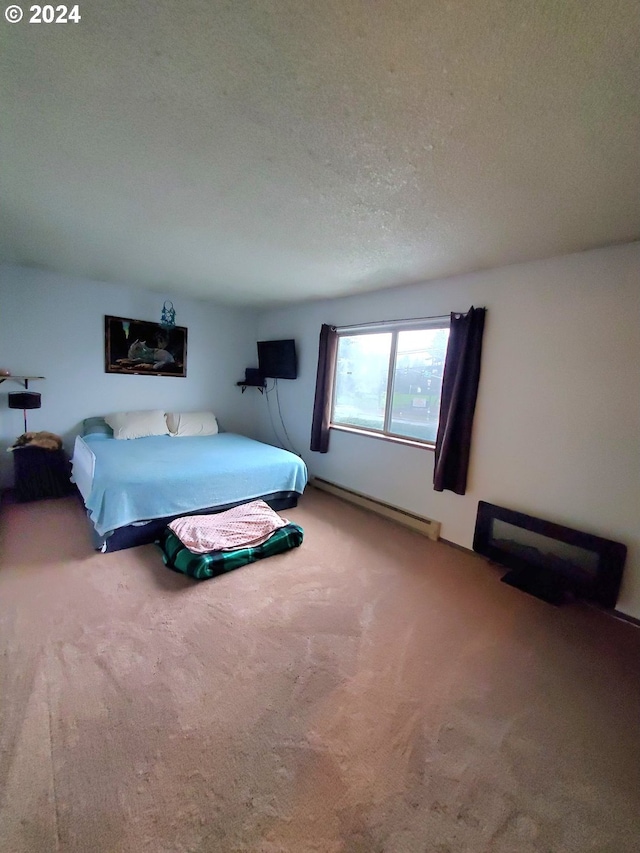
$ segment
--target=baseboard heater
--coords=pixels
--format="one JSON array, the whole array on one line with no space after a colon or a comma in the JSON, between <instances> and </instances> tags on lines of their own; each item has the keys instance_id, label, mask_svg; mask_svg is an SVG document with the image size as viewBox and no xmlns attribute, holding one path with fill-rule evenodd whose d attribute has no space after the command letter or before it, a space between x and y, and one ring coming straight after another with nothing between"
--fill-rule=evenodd
<instances>
[{"instance_id":1,"label":"baseboard heater","mask_svg":"<svg viewBox=\"0 0 640 853\"><path fill-rule=\"evenodd\" d=\"M312 478L311 483L315 487L375 513L395 521L420 533L436 542L440 536L441 523L406 511L394 506L319 478Z\"/></svg>"}]
</instances>

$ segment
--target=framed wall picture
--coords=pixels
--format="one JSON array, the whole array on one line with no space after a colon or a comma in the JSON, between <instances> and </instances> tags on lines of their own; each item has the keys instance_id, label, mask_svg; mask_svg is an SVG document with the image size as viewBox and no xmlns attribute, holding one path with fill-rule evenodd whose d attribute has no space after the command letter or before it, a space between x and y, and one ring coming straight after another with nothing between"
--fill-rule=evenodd
<instances>
[{"instance_id":1,"label":"framed wall picture","mask_svg":"<svg viewBox=\"0 0 640 853\"><path fill-rule=\"evenodd\" d=\"M118 374L187 377L187 328L178 326L167 328L152 322L112 316L105 316L105 372Z\"/></svg>"}]
</instances>

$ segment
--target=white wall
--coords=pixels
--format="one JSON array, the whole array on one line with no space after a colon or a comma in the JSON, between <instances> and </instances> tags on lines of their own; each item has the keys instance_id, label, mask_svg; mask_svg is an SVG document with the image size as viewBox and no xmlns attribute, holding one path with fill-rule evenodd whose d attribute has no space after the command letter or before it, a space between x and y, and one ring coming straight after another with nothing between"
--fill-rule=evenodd
<instances>
[{"instance_id":1,"label":"white wall","mask_svg":"<svg viewBox=\"0 0 640 853\"><path fill-rule=\"evenodd\" d=\"M471 548L478 500L485 500L624 542L630 549L618 609L640 619L640 336L640 243L636 243L355 297L323 301L264 313L259 320L259 338L296 337L300 364L299 380L279 382L281 406L288 432L307 462L310 473L441 521L443 538ZM471 305L487 307L481 382L475 420L468 491L464 497L432 490L433 452L333 430L329 454L310 453L309 444L320 325L324 322L340 325L380 320L428 316L467 310ZM272 434L263 400L260 425L266 441Z\"/></svg>"},{"instance_id":2,"label":"white wall","mask_svg":"<svg viewBox=\"0 0 640 853\"><path fill-rule=\"evenodd\" d=\"M162 408L181 411L214 410L225 429L253 435L255 431L257 394L242 394L234 383L243 377L245 367L256 363L257 314L222 306L209 302L155 293L129 287L70 278L36 270L17 267L0 267L0 365L16 375L43 375L46 380L30 383L30 389L42 393L42 408L28 412L28 429L46 429L62 435L70 449L83 418L120 410ZM104 315L111 315L158 321L165 297L174 302L177 324L188 328L187 377L129 376L104 373ZM22 387L8 380L0 385L0 448L4 451L23 430L22 411L7 409L7 394ZM11 455L0 451L0 472L3 486L12 482Z\"/></svg>"}]
</instances>

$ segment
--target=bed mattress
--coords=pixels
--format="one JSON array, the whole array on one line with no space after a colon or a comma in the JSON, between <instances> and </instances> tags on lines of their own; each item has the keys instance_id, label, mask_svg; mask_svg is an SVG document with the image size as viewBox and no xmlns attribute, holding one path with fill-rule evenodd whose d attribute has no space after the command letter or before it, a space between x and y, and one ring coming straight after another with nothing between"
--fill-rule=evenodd
<instances>
[{"instance_id":1,"label":"bed mattress","mask_svg":"<svg viewBox=\"0 0 640 853\"><path fill-rule=\"evenodd\" d=\"M95 434L77 438L72 461L73 479L82 495L92 524L100 537L131 524L245 502L271 494L284 492L302 494L307 481L306 466L300 458L288 451L234 433L220 433L216 435L191 437L153 436L126 441Z\"/></svg>"}]
</instances>

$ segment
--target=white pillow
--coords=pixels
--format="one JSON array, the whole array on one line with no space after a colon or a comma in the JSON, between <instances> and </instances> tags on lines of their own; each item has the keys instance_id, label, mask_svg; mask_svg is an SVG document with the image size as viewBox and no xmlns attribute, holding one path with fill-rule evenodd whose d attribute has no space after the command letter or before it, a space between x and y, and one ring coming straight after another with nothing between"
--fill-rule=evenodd
<instances>
[{"instance_id":1,"label":"white pillow","mask_svg":"<svg viewBox=\"0 0 640 853\"><path fill-rule=\"evenodd\" d=\"M211 412L194 412L192 413L167 413L166 418L168 427L171 434L176 437L185 436L195 436L214 435L218 433L218 424L215 415Z\"/></svg>"},{"instance_id":2,"label":"white pillow","mask_svg":"<svg viewBox=\"0 0 640 853\"><path fill-rule=\"evenodd\" d=\"M164 412L160 410L145 411L121 412L108 415L104 419L114 432L114 439L132 439L149 436L170 434Z\"/></svg>"}]
</instances>

